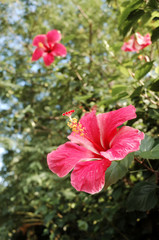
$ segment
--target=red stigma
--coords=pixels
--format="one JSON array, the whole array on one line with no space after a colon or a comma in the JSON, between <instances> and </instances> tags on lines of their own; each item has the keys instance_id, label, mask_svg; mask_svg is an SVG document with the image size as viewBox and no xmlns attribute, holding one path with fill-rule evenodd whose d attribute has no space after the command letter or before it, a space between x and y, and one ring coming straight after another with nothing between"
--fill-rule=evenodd
<instances>
[{"instance_id":1,"label":"red stigma","mask_svg":"<svg viewBox=\"0 0 159 240\"><path fill-rule=\"evenodd\" d=\"M71 110L62 114L63 116L67 116L70 117L71 116L74 111L75 113L75 110Z\"/></svg>"}]
</instances>

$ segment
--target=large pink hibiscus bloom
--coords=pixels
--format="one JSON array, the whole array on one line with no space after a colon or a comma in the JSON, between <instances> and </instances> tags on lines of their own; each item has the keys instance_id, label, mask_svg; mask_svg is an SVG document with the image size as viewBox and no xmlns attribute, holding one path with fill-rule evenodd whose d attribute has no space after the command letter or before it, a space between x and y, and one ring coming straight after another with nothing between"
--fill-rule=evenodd
<instances>
[{"instance_id":1,"label":"large pink hibiscus bloom","mask_svg":"<svg viewBox=\"0 0 159 240\"><path fill-rule=\"evenodd\" d=\"M72 118L68 124L72 129L74 131L67 137L70 141L60 146L54 151L48 154L47 161L50 170L55 173L60 177L64 177L73 169L74 169L71 174L71 184L76 190L94 194L102 190L105 183L105 172L111 164L111 161L118 160L122 160L129 153L139 150L140 142L144 138L144 134L138 130L128 126L123 126L120 128L116 128L122 125L125 121L136 118L135 107L131 105L130 106L106 113L96 115L94 111L85 114L77 124L76 119ZM68 113L64 115L69 115L69 111Z\"/></svg>"},{"instance_id":2,"label":"large pink hibiscus bloom","mask_svg":"<svg viewBox=\"0 0 159 240\"><path fill-rule=\"evenodd\" d=\"M150 34L149 33L144 36L143 37L140 33L136 32L138 33L133 34L130 39L129 41L124 43L121 49L124 51L137 52L138 52L152 43L151 40Z\"/></svg>"},{"instance_id":3,"label":"large pink hibiscus bloom","mask_svg":"<svg viewBox=\"0 0 159 240\"><path fill-rule=\"evenodd\" d=\"M54 30L49 31L47 34L37 35L33 40L33 46L35 46L37 47L34 52L32 56L32 61L35 61L42 57L46 66L48 66L54 61L54 57L56 56L60 56L65 57L67 53L65 46L58 42L61 40L61 36L60 32L54 29Z\"/></svg>"}]
</instances>

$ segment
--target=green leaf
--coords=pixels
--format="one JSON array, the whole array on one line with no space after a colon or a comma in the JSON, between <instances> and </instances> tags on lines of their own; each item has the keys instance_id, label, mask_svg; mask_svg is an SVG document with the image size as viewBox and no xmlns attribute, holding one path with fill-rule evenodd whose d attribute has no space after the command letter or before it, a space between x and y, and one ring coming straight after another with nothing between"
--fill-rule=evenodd
<instances>
[{"instance_id":1,"label":"green leaf","mask_svg":"<svg viewBox=\"0 0 159 240\"><path fill-rule=\"evenodd\" d=\"M152 42L154 42L158 40L159 36L159 27L155 28L152 32L152 34L151 38Z\"/></svg>"},{"instance_id":2,"label":"green leaf","mask_svg":"<svg viewBox=\"0 0 159 240\"><path fill-rule=\"evenodd\" d=\"M71 34L67 36L63 39L62 43L63 41L63 44L65 44L69 42L69 41L74 39L75 37L75 35L73 34Z\"/></svg>"},{"instance_id":3,"label":"green leaf","mask_svg":"<svg viewBox=\"0 0 159 240\"><path fill-rule=\"evenodd\" d=\"M151 13L150 12L146 12L142 17L140 23L143 25L149 21L151 17Z\"/></svg>"},{"instance_id":4,"label":"green leaf","mask_svg":"<svg viewBox=\"0 0 159 240\"><path fill-rule=\"evenodd\" d=\"M54 211L50 211L52 212L48 212L50 213L46 215L44 219L44 223L46 224L50 223L53 218L55 214L55 212Z\"/></svg>"},{"instance_id":5,"label":"green leaf","mask_svg":"<svg viewBox=\"0 0 159 240\"><path fill-rule=\"evenodd\" d=\"M131 164L132 163L134 154L132 153L128 154L123 160L116 161L112 161L111 166L106 170L105 179L105 189L109 186L115 183L120 179L125 176L126 172L127 174L128 169Z\"/></svg>"},{"instance_id":6,"label":"green leaf","mask_svg":"<svg viewBox=\"0 0 159 240\"><path fill-rule=\"evenodd\" d=\"M156 146L149 151L147 152L143 152L139 154L140 156L140 157L148 159L159 159L159 144L156 145Z\"/></svg>"},{"instance_id":7,"label":"green leaf","mask_svg":"<svg viewBox=\"0 0 159 240\"><path fill-rule=\"evenodd\" d=\"M130 75L130 74L127 68L123 66L119 66L119 68L120 72L126 76L127 77L131 76ZM124 85L123 84L123 86L124 86Z\"/></svg>"},{"instance_id":8,"label":"green leaf","mask_svg":"<svg viewBox=\"0 0 159 240\"><path fill-rule=\"evenodd\" d=\"M152 0L148 2L148 4L151 8L155 10L159 7L158 4L159 4L157 0Z\"/></svg>"},{"instance_id":9,"label":"green leaf","mask_svg":"<svg viewBox=\"0 0 159 240\"><path fill-rule=\"evenodd\" d=\"M68 189L64 189L63 188L62 193L65 197L66 199L70 200L74 199L76 195L72 190L73 189L66 188Z\"/></svg>"},{"instance_id":10,"label":"green leaf","mask_svg":"<svg viewBox=\"0 0 159 240\"><path fill-rule=\"evenodd\" d=\"M139 9L136 9L132 11L127 18L127 19L132 21L132 19L135 23L145 12L143 10Z\"/></svg>"},{"instance_id":11,"label":"green leaf","mask_svg":"<svg viewBox=\"0 0 159 240\"><path fill-rule=\"evenodd\" d=\"M127 211L136 211L134 210L141 211L146 211L151 209L154 208L158 201L158 199L156 193L156 184L148 182L140 182L135 185L128 197L127 204L126 203Z\"/></svg>"},{"instance_id":12,"label":"green leaf","mask_svg":"<svg viewBox=\"0 0 159 240\"><path fill-rule=\"evenodd\" d=\"M141 91L143 87L144 86L140 86L136 88L130 96L130 97L132 100L137 97L137 99L140 95Z\"/></svg>"},{"instance_id":13,"label":"green leaf","mask_svg":"<svg viewBox=\"0 0 159 240\"><path fill-rule=\"evenodd\" d=\"M136 71L135 76L136 79L139 80L147 74L151 69L153 65L153 60L152 62L148 62L143 65Z\"/></svg>"},{"instance_id":14,"label":"green leaf","mask_svg":"<svg viewBox=\"0 0 159 240\"><path fill-rule=\"evenodd\" d=\"M159 159L159 144L158 144L154 147L153 147L155 143L154 139L152 137L145 135L145 138L141 141L140 150L135 153L137 155L138 155L143 158L148 159Z\"/></svg>"},{"instance_id":15,"label":"green leaf","mask_svg":"<svg viewBox=\"0 0 159 240\"><path fill-rule=\"evenodd\" d=\"M122 25L120 30L124 36L128 33L131 28L131 27L136 26L136 24L138 20L139 19L144 15L144 11L139 9L136 9L132 11L127 18L127 20L125 20L125 21Z\"/></svg>"},{"instance_id":16,"label":"green leaf","mask_svg":"<svg viewBox=\"0 0 159 240\"><path fill-rule=\"evenodd\" d=\"M78 224L78 228L83 231L87 231L88 227L88 226L87 222L82 220L78 220L77 222Z\"/></svg>"},{"instance_id":17,"label":"green leaf","mask_svg":"<svg viewBox=\"0 0 159 240\"><path fill-rule=\"evenodd\" d=\"M141 141L140 150L135 153L139 154L138 153L146 152L151 150L153 146L155 141L154 140L153 138L147 135L145 135L144 139Z\"/></svg>"},{"instance_id":18,"label":"green leaf","mask_svg":"<svg viewBox=\"0 0 159 240\"><path fill-rule=\"evenodd\" d=\"M98 103L101 105L104 105L102 104L107 105L112 104L123 98L127 97L128 95L128 93L124 92L119 92L121 93L114 95L116 96L110 97L111 96L107 97L106 98L106 99Z\"/></svg>"},{"instance_id":19,"label":"green leaf","mask_svg":"<svg viewBox=\"0 0 159 240\"><path fill-rule=\"evenodd\" d=\"M150 90L157 92L159 91L159 79L157 80L150 85Z\"/></svg>"},{"instance_id":20,"label":"green leaf","mask_svg":"<svg viewBox=\"0 0 159 240\"><path fill-rule=\"evenodd\" d=\"M122 92L125 92L127 88L127 86L123 85L116 85L112 87L112 96L114 96Z\"/></svg>"},{"instance_id":21,"label":"green leaf","mask_svg":"<svg viewBox=\"0 0 159 240\"><path fill-rule=\"evenodd\" d=\"M92 97L92 94L89 94L80 96L79 95L77 96L75 96L75 100L79 101L80 102L84 102L88 99Z\"/></svg>"},{"instance_id":22,"label":"green leaf","mask_svg":"<svg viewBox=\"0 0 159 240\"><path fill-rule=\"evenodd\" d=\"M142 0L138 0L134 1L128 4L128 5L124 10L120 16L119 21L119 28L120 28L127 18L132 11L139 8L143 2Z\"/></svg>"}]
</instances>

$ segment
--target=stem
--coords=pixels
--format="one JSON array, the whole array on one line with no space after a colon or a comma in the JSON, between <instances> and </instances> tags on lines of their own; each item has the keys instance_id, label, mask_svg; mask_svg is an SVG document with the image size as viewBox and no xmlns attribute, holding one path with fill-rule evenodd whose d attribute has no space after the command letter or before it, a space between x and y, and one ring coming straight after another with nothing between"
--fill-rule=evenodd
<instances>
[{"instance_id":1,"label":"stem","mask_svg":"<svg viewBox=\"0 0 159 240\"><path fill-rule=\"evenodd\" d=\"M92 37L93 33L92 28L92 22L90 22L89 25L89 42L90 48L93 46L92 45ZM89 67L89 71L91 69L92 61L92 49L91 48L90 50L89 55L90 60Z\"/></svg>"},{"instance_id":2,"label":"stem","mask_svg":"<svg viewBox=\"0 0 159 240\"><path fill-rule=\"evenodd\" d=\"M153 169L153 168L148 158L147 160L148 164L151 169Z\"/></svg>"},{"instance_id":3,"label":"stem","mask_svg":"<svg viewBox=\"0 0 159 240\"><path fill-rule=\"evenodd\" d=\"M78 4L77 7L81 13L82 15L87 21L89 25L89 47L91 47L92 43L92 37L93 33L92 28L92 20L90 20L90 19L86 13L84 11ZM89 70L90 70L92 63L92 49L90 49L89 54L89 61L90 59L89 66Z\"/></svg>"},{"instance_id":4,"label":"stem","mask_svg":"<svg viewBox=\"0 0 159 240\"><path fill-rule=\"evenodd\" d=\"M129 171L131 173L135 173L140 172L149 171L146 169L141 169L137 170Z\"/></svg>"},{"instance_id":5,"label":"stem","mask_svg":"<svg viewBox=\"0 0 159 240\"><path fill-rule=\"evenodd\" d=\"M145 167L150 171L154 173L158 173L159 172L150 167L146 164L145 165L144 160L142 161L138 160L135 156L134 160L141 164Z\"/></svg>"},{"instance_id":6,"label":"stem","mask_svg":"<svg viewBox=\"0 0 159 240\"><path fill-rule=\"evenodd\" d=\"M151 45L150 60L151 61L152 61L153 55L153 45Z\"/></svg>"}]
</instances>

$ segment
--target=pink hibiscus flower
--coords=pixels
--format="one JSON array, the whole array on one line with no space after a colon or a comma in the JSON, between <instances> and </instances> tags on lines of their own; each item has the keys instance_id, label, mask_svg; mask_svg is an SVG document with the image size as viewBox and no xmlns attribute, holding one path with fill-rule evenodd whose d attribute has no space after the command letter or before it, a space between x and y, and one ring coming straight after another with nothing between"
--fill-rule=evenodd
<instances>
[{"instance_id":1,"label":"pink hibiscus flower","mask_svg":"<svg viewBox=\"0 0 159 240\"><path fill-rule=\"evenodd\" d=\"M139 150L140 142L144 138L144 134L138 130L128 126L124 126L119 129L118 127L128 120L136 118L135 107L131 105L130 106L106 113L96 115L96 111L93 111L84 115L78 123L76 118L71 118L72 110L63 114L71 117L67 125L72 129L72 133L67 137L70 141L60 146L54 151L48 154L47 161L50 170L55 173L60 177L64 177L73 169L74 169L71 174L71 185L78 191L83 191L92 194L94 194L102 190L105 183L105 172L113 160L122 160L129 153Z\"/></svg>"},{"instance_id":2,"label":"pink hibiscus flower","mask_svg":"<svg viewBox=\"0 0 159 240\"><path fill-rule=\"evenodd\" d=\"M67 53L65 46L58 42L61 40L61 33L55 29L50 31L46 34L38 35L33 39L33 46L35 46L37 47L34 52L32 56L32 61L35 61L42 57L46 66L48 66L54 61L54 57L56 56L60 56L65 57Z\"/></svg>"},{"instance_id":3,"label":"pink hibiscus flower","mask_svg":"<svg viewBox=\"0 0 159 240\"><path fill-rule=\"evenodd\" d=\"M138 52L152 43L151 40L150 34L149 33L144 36L140 35L140 33L134 33L136 34L132 35L129 41L124 43L121 49L124 51L137 52Z\"/></svg>"}]
</instances>

